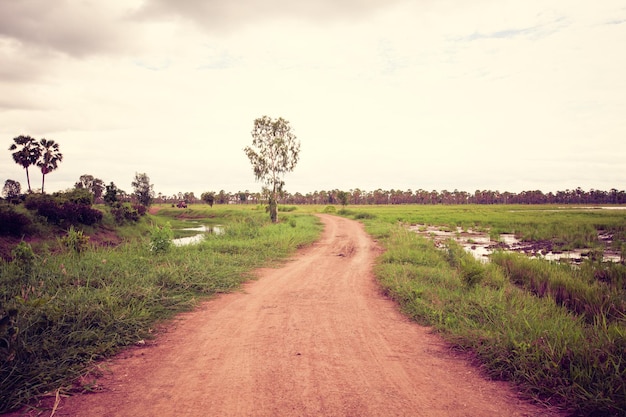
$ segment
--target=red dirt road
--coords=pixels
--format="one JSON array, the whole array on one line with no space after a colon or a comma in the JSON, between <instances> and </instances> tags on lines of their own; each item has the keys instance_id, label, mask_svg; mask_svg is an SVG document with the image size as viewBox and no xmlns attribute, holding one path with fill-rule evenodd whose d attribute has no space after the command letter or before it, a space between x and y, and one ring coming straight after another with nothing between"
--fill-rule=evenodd
<instances>
[{"instance_id":1,"label":"red dirt road","mask_svg":"<svg viewBox=\"0 0 626 417\"><path fill-rule=\"evenodd\" d=\"M447 416L551 416L556 415L518 399L507 384L485 380L477 369L449 350L439 337L402 316L393 302L381 295L372 272L372 266L379 249L358 222L322 214L325 230L320 241L299 253L283 267L259 271L259 279L245 285L242 291L217 297L203 304L193 312L182 314L154 342L144 347L132 349L103 364L104 375L100 380L101 392L62 398L54 416L159 417L180 416Z\"/></svg>"}]
</instances>

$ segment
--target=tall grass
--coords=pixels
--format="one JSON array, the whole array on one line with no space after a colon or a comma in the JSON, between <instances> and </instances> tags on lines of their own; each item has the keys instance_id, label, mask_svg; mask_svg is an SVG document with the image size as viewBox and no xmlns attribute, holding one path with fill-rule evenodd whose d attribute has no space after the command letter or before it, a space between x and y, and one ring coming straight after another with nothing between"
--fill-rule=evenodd
<instances>
[{"instance_id":1,"label":"tall grass","mask_svg":"<svg viewBox=\"0 0 626 417\"><path fill-rule=\"evenodd\" d=\"M28 251L17 261L0 264L0 394L0 413L20 406L38 395L54 389L71 389L71 383L93 361L115 353L122 347L138 343L153 336L155 325L178 312L192 308L201 299L216 293L231 291L250 277L249 272L254 268L284 259L297 248L310 243L318 237L321 227L317 219L312 216L289 214L293 221L271 225L263 212L229 211L204 213L204 217L217 215L228 232L222 235L211 235L200 244L153 252L148 237L114 248L94 248L80 252L68 251L53 255L45 254L29 258ZM165 222L153 217L158 224Z\"/></svg>"},{"instance_id":2,"label":"tall grass","mask_svg":"<svg viewBox=\"0 0 626 417\"><path fill-rule=\"evenodd\" d=\"M609 416L626 415L626 321L623 314L625 295L621 286L624 265L610 265L606 282L598 282L597 271L608 269L586 265L578 269L525 258L520 255L498 254L494 263L480 264L451 240L443 251L427 239L407 230L404 223L419 222L437 224L432 218L439 217L443 224L486 224L482 210L475 221L465 207L457 207L459 214L456 220L453 208L447 207L439 214L430 213L419 220L419 208L408 214L406 208L370 210L364 221L367 231L380 241L386 250L376 264L376 274L385 292L399 303L405 313L420 323L431 326L457 348L469 352L492 378L512 380L526 396L560 407L577 415ZM360 208L349 213L353 218L360 212Z\"/></svg>"},{"instance_id":3,"label":"tall grass","mask_svg":"<svg viewBox=\"0 0 626 417\"><path fill-rule=\"evenodd\" d=\"M531 259L523 255L512 253L497 252L492 257L492 262L502 267L505 274L513 283L529 291L539 297L550 297L559 305L564 307L576 314L583 316L588 322L592 323L598 319L607 320L612 322L626 319L626 292L620 287L613 287L604 282L595 279L595 271L587 268L575 270L570 266L566 264L551 263L536 259ZM619 270L614 264L605 270ZM605 271L604 267L600 266L600 271Z\"/></svg>"}]
</instances>

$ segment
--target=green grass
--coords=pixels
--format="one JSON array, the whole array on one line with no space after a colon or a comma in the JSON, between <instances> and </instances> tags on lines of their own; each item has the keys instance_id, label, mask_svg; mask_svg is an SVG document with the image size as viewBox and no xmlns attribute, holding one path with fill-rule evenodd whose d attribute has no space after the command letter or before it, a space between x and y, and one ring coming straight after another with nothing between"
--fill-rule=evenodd
<instances>
[{"instance_id":1,"label":"green grass","mask_svg":"<svg viewBox=\"0 0 626 417\"><path fill-rule=\"evenodd\" d=\"M115 248L94 248L78 253L66 251L52 255L46 253L0 265L0 319L4 319L0 332L0 413L17 407L50 390L62 389L69 390L72 382L94 361L115 353L121 348L153 336L155 326L178 312L190 309L200 300L217 293L232 291L244 281L251 278L250 271L258 267L281 261L299 247L310 244L319 236L321 225L315 217L295 212L279 217L281 223L272 225L264 212L247 209L208 209L186 211L186 218L209 222L218 222L225 226L226 234L209 236L200 244L184 247L173 247L162 253L150 253L148 235ZM180 218L181 211L175 212L165 210L157 216L151 216L146 223L159 224L173 222L177 226L185 224Z\"/></svg>"},{"instance_id":2,"label":"green grass","mask_svg":"<svg viewBox=\"0 0 626 417\"><path fill-rule=\"evenodd\" d=\"M578 268L530 259L517 254L498 254L493 263L481 264L451 240L443 251L429 240L407 230L406 225L421 223L450 227L495 228L502 231L526 234L540 229L541 239L564 235L567 242L590 228L607 230L618 230L624 226L626 212L602 211L545 211L545 206L524 207L522 212L497 207L492 208L459 206L431 207L357 207L341 213L363 219L367 229L386 249L376 264L376 274L385 292L399 303L406 314L420 323L431 326L457 348L471 353L491 377L513 381L526 396L542 402L547 402L579 415L609 416L626 414L626 318L623 313L626 294L623 284L626 266L588 262Z\"/></svg>"}]
</instances>

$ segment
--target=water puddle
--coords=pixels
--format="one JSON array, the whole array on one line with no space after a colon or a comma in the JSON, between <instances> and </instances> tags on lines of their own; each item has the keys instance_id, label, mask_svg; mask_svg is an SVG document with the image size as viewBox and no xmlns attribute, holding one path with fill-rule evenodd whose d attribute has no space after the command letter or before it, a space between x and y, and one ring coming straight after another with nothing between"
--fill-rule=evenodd
<instances>
[{"instance_id":1,"label":"water puddle","mask_svg":"<svg viewBox=\"0 0 626 417\"><path fill-rule=\"evenodd\" d=\"M224 227L220 225L211 226L201 225L200 226L180 229L178 230L187 231L192 231L201 232L191 236L174 239L173 238L172 243L176 246L184 246L198 243L202 241L205 237L207 233L211 234L220 235L224 233Z\"/></svg>"},{"instance_id":2,"label":"water puddle","mask_svg":"<svg viewBox=\"0 0 626 417\"><path fill-rule=\"evenodd\" d=\"M588 249L581 249L570 251L557 252L552 250L552 244L548 242L522 242L512 234L501 234L497 241L492 240L487 232L464 230L458 226L454 231L443 230L439 227L420 224L410 226L409 230L432 239L437 247L444 247L447 240L453 239L478 260L488 263L490 254L497 250L513 251L526 254L531 257L555 261L565 260L574 263L579 263L588 258L592 251ZM619 252L606 249L603 254L603 260L609 262L620 262L621 258ZM610 243L612 236L604 234L599 234L599 240L605 243Z\"/></svg>"}]
</instances>

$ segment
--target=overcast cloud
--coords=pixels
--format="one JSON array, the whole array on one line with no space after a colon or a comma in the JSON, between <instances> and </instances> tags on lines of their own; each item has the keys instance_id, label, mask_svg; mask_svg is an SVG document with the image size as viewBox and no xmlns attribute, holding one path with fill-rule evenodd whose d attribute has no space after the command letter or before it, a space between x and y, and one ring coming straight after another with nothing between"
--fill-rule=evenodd
<instances>
[{"instance_id":1,"label":"overcast cloud","mask_svg":"<svg viewBox=\"0 0 626 417\"><path fill-rule=\"evenodd\" d=\"M129 191L135 172L148 174L157 191L167 195L180 192L260 190L242 148L251 143L252 120L265 115L288 119L302 144L300 164L285 180L289 192L333 189L494 190L504 191L626 188L626 61L626 0L605 0L601 2L549 0L507 1L496 0L400 1L364 0L314 2L198 0L94 1L0 0L0 131L5 151L0 153L0 182L14 178L26 188L25 172L14 163L8 150L13 138L22 134L58 141L65 160L46 179L46 191L68 189L85 173ZM34 188L41 183L35 168L30 172Z\"/></svg>"}]
</instances>

